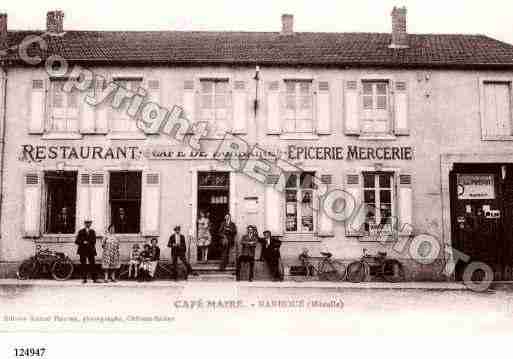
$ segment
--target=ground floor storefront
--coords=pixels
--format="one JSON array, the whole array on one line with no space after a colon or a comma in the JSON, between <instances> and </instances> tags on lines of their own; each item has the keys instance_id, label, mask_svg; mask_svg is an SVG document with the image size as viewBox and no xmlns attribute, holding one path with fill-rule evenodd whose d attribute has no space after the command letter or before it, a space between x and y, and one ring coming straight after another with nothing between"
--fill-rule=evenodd
<instances>
[{"instance_id":1,"label":"ground floor storefront","mask_svg":"<svg viewBox=\"0 0 513 359\"><path fill-rule=\"evenodd\" d=\"M465 263L480 261L491 265L499 280L508 280L511 254L513 211L507 201L513 188L513 164L508 161L510 156L445 155L423 158L410 147L396 149L410 155L386 162L353 159L344 162L324 159L285 164L281 171L269 170L259 179L243 170L235 162L214 157L217 142L202 152L186 151L183 147L141 144L80 144L63 142L58 146L38 145L22 146L16 161L10 160L6 171L2 223L2 240L0 246L0 276L13 277L19 263L34 254L37 246L65 253L77 263L75 237L85 218L91 218L99 239L97 245L98 259L102 256L101 240L110 224L114 226L115 237L119 239L122 262L127 263L134 244L141 246L155 238L161 250L161 258L168 262L171 258L168 240L175 226L180 226L187 243L187 259L197 268L211 269L218 265L221 255L220 225L228 213L237 227L237 240L244 234L248 225L257 226L260 237L265 229L281 241L281 259L285 274L302 264L298 257L306 248L313 257L320 257L320 252L329 252L346 264L361 258L364 249L373 255L382 252L402 263L407 281L442 281L460 279ZM425 248L414 238L427 234L438 241L438 253L425 255ZM454 248L470 257L458 264L455 275L446 271ZM203 259L198 240L202 225L209 235L208 255ZM298 156L297 148L287 145L282 152ZM352 205L346 201L348 197L331 196L341 191L354 201ZM346 213L350 209L351 213L340 220L336 213ZM232 249L229 261L235 262L236 250ZM347 153L360 151L347 145ZM260 257L261 248L257 245L256 258ZM254 160L254 166L264 163Z\"/></svg>"}]
</instances>

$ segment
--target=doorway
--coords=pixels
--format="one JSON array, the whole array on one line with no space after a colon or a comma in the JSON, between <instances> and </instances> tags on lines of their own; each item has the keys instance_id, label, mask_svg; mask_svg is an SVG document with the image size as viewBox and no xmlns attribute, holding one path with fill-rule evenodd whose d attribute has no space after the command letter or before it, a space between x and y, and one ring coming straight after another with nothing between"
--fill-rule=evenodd
<instances>
[{"instance_id":1,"label":"doorway","mask_svg":"<svg viewBox=\"0 0 513 359\"><path fill-rule=\"evenodd\" d=\"M456 280L461 280L466 264L473 260L483 262L490 266L494 272L494 280L511 280L512 276L513 234L513 165L507 164L454 164L453 170L450 174L451 224L452 244L454 248L470 257L469 262L458 261L455 271Z\"/></svg>"},{"instance_id":2,"label":"doorway","mask_svg":"<svg viewBox=\"0 0 513 359\"><path fill-rule=\"evenodd\" d=\"M198 181L197 186L198 190L197 197L198 200L197 207L198 220L201 212L206 214L210 222L210 232L212 241L209 247L207 260L212 261L220 260L221 253L220 248L220 242L219 229L225 215L229 213L230 203L230 179L229 172L213 171L207 171L203 172L198 172ZM198 250L198 259L199 257L199 248Z\"/></svg>"}]
</instances>

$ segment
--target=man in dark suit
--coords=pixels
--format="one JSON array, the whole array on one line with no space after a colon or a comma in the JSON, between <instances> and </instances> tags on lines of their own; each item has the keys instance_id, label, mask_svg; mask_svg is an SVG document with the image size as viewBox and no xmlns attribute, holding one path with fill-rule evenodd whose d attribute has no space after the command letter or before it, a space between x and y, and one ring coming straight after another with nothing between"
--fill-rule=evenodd
<instances>
[{"instance_id":1,"label":"man in dark suit","mask_svg":"<svg viewBox=\"0 0 513 359\"><path fill-rule=\"evenodd\" d=\"M253 282L254 270L254 265L255 249L258 241L258 237L256 227L249 225L247 228L247 234L243 235L241 239L240 244L241 248L239 257L237 258L236 275L236 280L239 281L241 276L240 275L241 268L243 263L249 263L249 276L248 280Z\"/></svg>"},{"instance_id":2,"label":"man in dark suit","mask_svg":"<svg viewBox=\"0 0 513 359\"><path fill-rule=\"evenodd\" d=\"M171 248L172 268L173 275L175 280L178 280L177 262L179 258L184 265L185 265L186 269L185 279L187 280L188 274L197 275L192 269L186 258L186 245L185 236L180 233L180 226L175 226L173 234L169 237L168 247Z\"/></svg>"},{"instance_id":3,"label":"man in dark suit","mask_svg":"<svg viewBox=\"0 0 513 359\"><path fill-rule=\"evenodd\" d=\"M280 266L280 254L281 240L272 236L270 231L267 230L263 232L264 237L260 240L262 244L261 260L265 260L272 275L274 280L283 280L283 277Z\"/></svg>"},{"instance_id":4,"label":"man in dark suit","mask_svg":"<svg viewBox=\"0 0 513 359\"><path fill-rule=\"evenodd\" d=\"M78 247L77 252L80 258L81 268L83 279L83 283L87 283L87 278L89 272L94 282L98 283L96 270L95 267L95 256L97 255L96 248L96 236L95 231L91 227L93 221L87 218L84 222L84 228L80 229L78 233L76 238L75 243Z\"/></svg>"}]
</instances>

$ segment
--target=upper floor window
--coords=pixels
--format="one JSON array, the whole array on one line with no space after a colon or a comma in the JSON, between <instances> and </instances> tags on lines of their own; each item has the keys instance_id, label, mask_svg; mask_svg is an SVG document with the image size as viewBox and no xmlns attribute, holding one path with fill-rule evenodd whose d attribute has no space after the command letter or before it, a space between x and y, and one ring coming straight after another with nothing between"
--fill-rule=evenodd
<instances>
[{"instance_id":1,"label":"upper floor window","mask_svg":"<svg viewBox=\"0 0 513 359\"><path fill-rule=\"evenodd\" d=\"M313 210L314 188L315 188L314 181L315 172L299 172L288 174L285 191L285 226L286 232L311 233L314 231L314 214Z\"/></svg>"},{"instance_id":2,"label":"upper floor window","mask_svg":"<svg viewBox=\"0 0 513 359\"><path fill-rule=\"evenodd\" d=\"M137 126L137 122L135 118L129 117L126 112L127 106L122 106L117 109L113 109L112 114L110 125L111 132L118 133L136 132L139 130ZM129 91L133 92L137 92L138 88L142 86L142 79L137 77L133 78L120 78L114 79L115 83Z\"/></svg>"},{"instance_id":3,"label":"upper floor window","mask_svg":"<svg viewBox=\"0 0 513 359\"><path fill-rule=\"evenodd\" d=\"M511 136L513 135L512 127L511 98L511 82L505 81L486 81L481 85L483 86L482 93L483 98L482 105L482 130L483 138L488 139L499 139L500 137Z\"/></svg>"},{"instance_id":4,"label":"upper floor window","mask_svg":"<svg viewBox=\"0 0 513 359\"><path fill-rule=\"evenodd\" d=\"M313 119L313 102L312 81L308 80L286 80L285 83L286 89L284 131L286 133L312 133L314 128Z\"/></svg>"},{"instance_id":5,"label":"upper floor window","mask_svg":"<svg viewBox=\"0 0 513 359\"><path fill-rule=\"evenodd\" d=\"M51 80L50 95L51 98L50 103L50 115L48 119L48 124L47 131L52 132L59 132L63 133L70 132L78 132L79 128L79 99L77 91L65 92L63 89L63 85L65 84L65 80Z\"/></svg>"},{"instance_id":6,"label":"upper floor window","mask_svg":"<svg viewBox=\"0 0 513 359\"><path fill-rule=\"evenodd\" d=\"M371 81L366 80L362 82L362 132L372 134L387 134L391 131L390 121L391 123L389 92L389 85L388 81L375 80Z\"/></svg>"},{"instance_id":7,"label":"upper floor window","mask_svg":"<svg viewBox=\"0 0 513 359\"><path fill-rule=\"evenodd\" d=\"M224 134L229 129L229 121L231 113L231 93L229 89L229 83L228 79L201 79L200 82L201 95L200 104L200 119L204 121L208 121L213 129L213 132L220 134Z\"/></svg>"}]
</instances>

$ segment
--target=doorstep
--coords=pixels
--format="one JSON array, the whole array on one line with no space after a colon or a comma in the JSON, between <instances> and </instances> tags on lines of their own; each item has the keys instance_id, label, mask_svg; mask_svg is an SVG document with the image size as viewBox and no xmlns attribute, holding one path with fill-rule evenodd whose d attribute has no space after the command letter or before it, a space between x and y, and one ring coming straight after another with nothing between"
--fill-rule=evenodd
<instances>
[{"instance_id":1,"label":"doorstep","mask_svg":"<svg viewBox=\"0 0 513 359\"><path fill-rule=\"evenodd\" d=\"M366 282L358 283L344 282L310 281L300 281L286 280L281 282L265 281L256 281L252 282L227 280L223 277L217 278L209 278L208 280L194 279L190 277L189 281L156 280L149 282L125 281L119 281L115 283L93 283L90 281L86 284L82 284L81 280L56 281L52 280L32 280L0 279L0 288L3 286L20 286L65 287L74 287L78 286L83 287L88 286L97 288L104 287L173 287L200 286L206 281L213 283L217 283L221 286L230 286L264 288L296 288L359 289L386 289L409 290L469 290L462 282L407 282L399 283L377 282ZM508 287L513 287L513 282L508 282Z\"/></svg>"}]
</instances>

